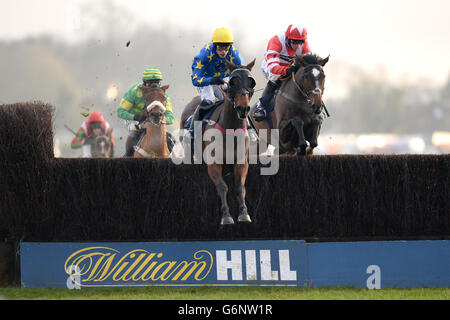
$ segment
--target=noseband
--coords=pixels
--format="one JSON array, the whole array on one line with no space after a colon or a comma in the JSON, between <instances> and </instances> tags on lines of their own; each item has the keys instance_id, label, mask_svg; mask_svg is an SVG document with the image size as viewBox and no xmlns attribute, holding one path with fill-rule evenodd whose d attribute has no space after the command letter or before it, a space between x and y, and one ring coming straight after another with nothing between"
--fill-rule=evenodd
<instances>
[{"instance_id":1,"label":"noseband","mask_svg":"<svg viewBox=\"0 0 450 320\"><path fill-rule=\"evenodd\" d=\"M157 100L155 100L147 106L147 110L148 114L147 117L149 122L156 126L158 126L165 123L163 121L164 116L163 118L164 113L166 110L165 106L159 101ZM154 119L155 118L151 116L152 114L152 110L158 108L163 111L162 115L159 119L159 121L155 121Z\"/></svg>"}]
</instances>

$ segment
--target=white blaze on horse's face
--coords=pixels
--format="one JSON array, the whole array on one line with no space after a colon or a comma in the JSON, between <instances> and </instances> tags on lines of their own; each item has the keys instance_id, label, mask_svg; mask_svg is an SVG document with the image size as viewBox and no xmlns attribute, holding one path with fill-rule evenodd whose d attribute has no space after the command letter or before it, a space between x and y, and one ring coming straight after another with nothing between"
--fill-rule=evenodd
<instances>
[{"instance_id":1,"label":"white blaze on horse's face","mask_svg":"<svg viewBox=\"0 0 450 320\"><path fill-rule=\"evenodd\" d=\"M316 95L321 95L322 91L320 88L319 84L319 80L318 78L321 72L317 68L313 68L312 71L311 71L315 79L315 89L311 92Z\"/></svg>"},{"instance_id":2,"label":"white blaze on horse's face","mask_svg":"<svg viewBox=\"0 0 450 320\"><path fill-rule=\"evenodd\" d=\"M313 76L317 79L320 74L320 72L317 68L313 68L312 71Z\"/></svg>"}]
</instances>

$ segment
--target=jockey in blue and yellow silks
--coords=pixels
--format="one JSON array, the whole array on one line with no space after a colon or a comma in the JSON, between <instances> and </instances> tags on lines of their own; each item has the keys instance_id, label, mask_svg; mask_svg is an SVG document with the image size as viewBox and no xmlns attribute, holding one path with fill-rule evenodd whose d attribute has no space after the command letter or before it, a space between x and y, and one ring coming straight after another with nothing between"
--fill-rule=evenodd
<instances>
[{"instance_id":1,"label":"jockey in blue and yellow silks","mask_svg":"<svg viewBox=\"0 0 450 320\"><path fill-rule=\"evenodd\" d=\"M233 45L234 40L230 30L226 28L219 28L214 31L211 43L206 44L201 50L199 54L195 56L192 66L192 74L191 78L194 86L201 88L212 85L222 84L224 82L217 81L217 78L223 79L228 76L230 72L226 66L225 59L236 65L240 65L243 64L243 60L238 50Z\"/></svg>"},{"instance_id":2,"label":"jockey in blue and yellow silks","mask_svg":"<svg viewBox=\"0 0 450 320\"><path fill-rule=\"evenodd\" d=\"M192 82L200 94L201 102L194 114L191 124L190 130L193 138L193 134L194 122L201 120L206 113L214 104L218 100L222 100L223 96L218 87L219 85L223 85L230 73L225 62L227 60L238 66L245 63L238 50L233 46L234 40L233 36L230 30L226 28L219 28L214 31L212 38L212 42L207 44L203 47L198 55L194 57L192 68Z\"/></svg>"}]
</instances>

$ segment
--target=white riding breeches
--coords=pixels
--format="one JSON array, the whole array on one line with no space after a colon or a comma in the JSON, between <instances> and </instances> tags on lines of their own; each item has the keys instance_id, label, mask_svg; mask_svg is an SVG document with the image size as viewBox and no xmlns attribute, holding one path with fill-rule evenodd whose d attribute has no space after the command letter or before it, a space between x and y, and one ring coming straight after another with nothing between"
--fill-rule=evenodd
<instances>
[{"instance_id":1,"label":"white riding breeches","mask_svg":"<svg viewBox=\"0 0 450 320\"><path fill-rule=\"evenodd\" d=\"M89 144L84 144L82 147L82 157L85 158L90 158L92 157L91 150L91 145Z\"/></svg>"},{"instance_id":2,"label":"white riding breeches","mask_svg":"<svg viewBox=\"0 0 450 320\"><path fill-rule=\"evenodd\" d=\"M197 89L200 95L202 101L209 101L210 103L214 103L219 100L223 100L224 98L222 93L217 85L210 85L202 87L197 87ZM221 86L224 91L227 87L226 84ZM223 80L228 82L229 78L230 77L227 77L223 79Z\"/></svg>"}]
</instances>

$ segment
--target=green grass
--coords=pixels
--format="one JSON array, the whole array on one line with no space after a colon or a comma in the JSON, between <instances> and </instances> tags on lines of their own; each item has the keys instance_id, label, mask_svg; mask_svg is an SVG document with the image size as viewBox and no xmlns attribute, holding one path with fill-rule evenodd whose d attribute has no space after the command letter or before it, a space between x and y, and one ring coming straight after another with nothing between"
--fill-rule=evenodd
<instances>
[{"instance_id":1,"label":"green grass","mask_svg":"<svg viewBox=\"0 0 450 320\"><path fill-rule=\"evenodd\" d=\"M38 289L10 287L8 288L0 288L0 295L3 299L20 300L450 300L450 288L381 289L375 290L348 288L321 288L313 289L291 288L284 287L280 288L231 287L223 288L206 287L184 288L149 287L123 288L104 288L74 290L62 289Z\"/></svg>"}]
</instances>

